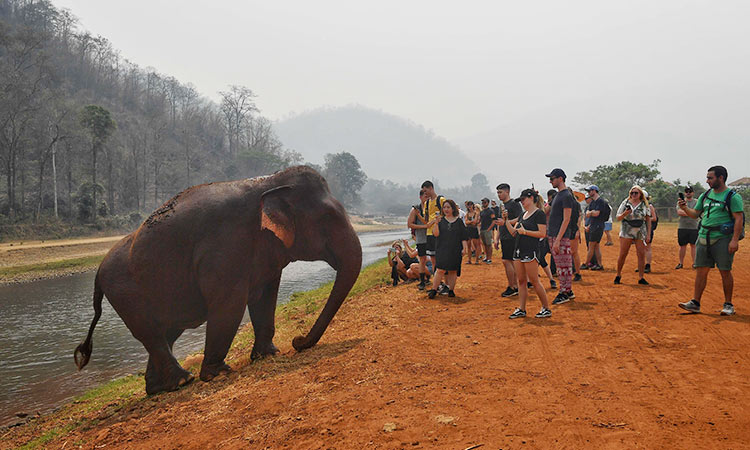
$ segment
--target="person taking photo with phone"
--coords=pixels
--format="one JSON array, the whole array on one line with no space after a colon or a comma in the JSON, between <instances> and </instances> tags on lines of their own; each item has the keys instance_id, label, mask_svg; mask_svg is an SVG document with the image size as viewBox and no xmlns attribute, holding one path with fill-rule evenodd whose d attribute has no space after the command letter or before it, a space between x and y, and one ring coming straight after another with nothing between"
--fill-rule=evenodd
<instances>
[{"instance_id":1,"label":"person taking photo with phone","mask_svg":"<svg viewBox=\"0 0 750 450\"><path fill-rule=\"evenodd\" d=\"M724 302L720 314L726 316L734 315L735 311L732 300L733 288L732 264L734 256L739 248L739 240L744 237L744 215L742 197L726 186L727 170L722 166L712 166L707 173L707 183L710 189L699 196L694 209L687 206L686 200L680 199L677 206L693 219L701 218L694 265L696 272L694 288L694 298L678 305L683 309L693 313L700 313L700 304L710 269L716 266L721 274L724 297Z\"/></svg>"},{"instance_id":2,"label":"person taking photo with phone","mask_svg":"<svg viewBox=\"0 0 750 450\"><path fill-rule=\"evenodd\" d=\"M696 251L696 244L698 237L699 220L691 217L680 207L678 201L677 209L677 213L679 217L678 224L678 242L679 248L678 259L678 263L674 270L678 270L683 268L684 260L688 245L690 246L691 255L693 264L695 263ZM698 200L694 198L694 191L692 187L688 186L684 190L684 194L679 192L679 198L685 201L687 208L694 210Z\"/></svg>"}]
</instances>

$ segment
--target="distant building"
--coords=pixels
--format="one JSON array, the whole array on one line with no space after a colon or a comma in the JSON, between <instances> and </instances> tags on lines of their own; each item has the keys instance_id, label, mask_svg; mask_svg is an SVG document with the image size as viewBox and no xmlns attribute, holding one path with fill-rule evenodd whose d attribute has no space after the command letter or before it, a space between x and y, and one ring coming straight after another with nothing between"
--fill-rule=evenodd
<instances>
[{"instance_id":1,"label":"distant building","mask_svg":"<svg viewBox=\"0 0 750 450\"><path fill-rule=\"evenodd\" d=\"M735 187L750 187L750 177L744 177L727 184L730 186Z\"/></svg>"}]
</instances>

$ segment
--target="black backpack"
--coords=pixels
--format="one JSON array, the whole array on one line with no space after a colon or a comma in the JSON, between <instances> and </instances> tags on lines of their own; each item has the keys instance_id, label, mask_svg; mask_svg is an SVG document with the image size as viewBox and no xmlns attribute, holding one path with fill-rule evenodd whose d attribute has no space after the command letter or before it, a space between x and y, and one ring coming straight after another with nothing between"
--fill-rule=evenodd
<instances>
[{"instance_id":1,"label":"black backpack","mask_svg":"<svg viewBox=\"0 0 750 450\"><path fill-rule=\"evenodd\" d=\"M575 237L575 234L578 229L578 222L580 217L581 211L581 206L573 193L572 189L568 188L574 200L576 208L571 208L571 212L570 221L568 227L568 229L571 235L570 237L571 239Z\"/></svg>"},{"instance_id":2,"label":"black backpack","mask_svg":"<svg viewBox=\"0 0 750 450\"><path fill-rule=\"evenodd\" d=\"M709 198L710 201L714 201L722 203L731 219L732 227L734 222L733 215L730 206L732 196L736 194L736 191L729 189L724 199L725 200L720 200ZM700 226L707 230L707 238L710 237L710 231L721 230L726 224L710 227L706 226L701 223ZM742 229L740 233L739 240L745 239L745 214L742 210ZM699 200L703 203L711 190L708 190L699 196ZM707 217L708 215L708 211L706 211Z\"/></svg>"}]
</instances>

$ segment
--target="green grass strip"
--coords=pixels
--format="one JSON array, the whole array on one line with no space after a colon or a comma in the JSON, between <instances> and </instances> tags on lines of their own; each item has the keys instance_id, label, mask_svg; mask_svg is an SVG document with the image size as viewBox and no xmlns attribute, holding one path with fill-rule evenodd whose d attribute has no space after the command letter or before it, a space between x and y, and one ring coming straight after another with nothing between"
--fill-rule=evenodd
<instances>
[{"instance_id":1,"label":"green grass strip","mask_svg":"<svg viewBox=\"0 0 750 450\"><path fill-rule=\"evenodd\" d=\"M33 273L46 272L73 268L94 266L98 265L103 259L104 255L85 256L84 257L32 264L18 266L4 267L0 268L0 278L11 277L27 273Z\"/></svg>"}]
</instances>

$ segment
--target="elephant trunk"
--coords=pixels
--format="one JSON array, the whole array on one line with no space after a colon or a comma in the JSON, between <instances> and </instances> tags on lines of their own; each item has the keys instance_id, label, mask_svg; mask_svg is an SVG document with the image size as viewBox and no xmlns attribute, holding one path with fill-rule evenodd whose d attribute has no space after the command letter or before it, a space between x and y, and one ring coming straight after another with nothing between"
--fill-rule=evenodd
<instances>
[{"instance_id":1,"label":"elephant trunk","mask_svg":"<svg viewBox=\"0 0 750 450\"><path fill-rule=\"evenodd\" d=\"M322 311L307 336L298 336L293 339L292 345L298 351L312 347L317 343L352 288L360 273L362 261L362 252L359 238L347 220L347 231L343 233L335 233L335 238L330 240L335 241L335 247L330 249L334 261L328 261L337 272L331 293Z\"/></svg>"}]
</instances>

